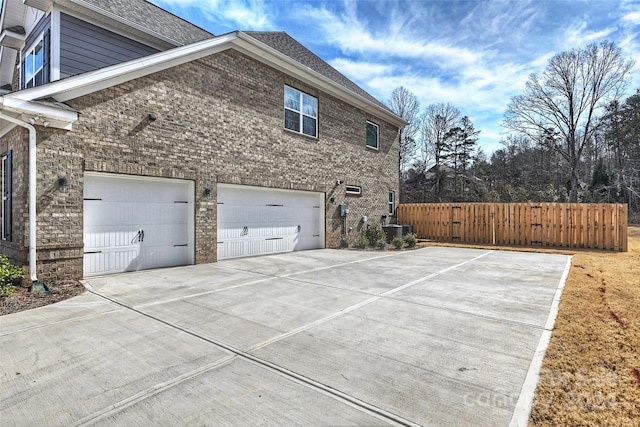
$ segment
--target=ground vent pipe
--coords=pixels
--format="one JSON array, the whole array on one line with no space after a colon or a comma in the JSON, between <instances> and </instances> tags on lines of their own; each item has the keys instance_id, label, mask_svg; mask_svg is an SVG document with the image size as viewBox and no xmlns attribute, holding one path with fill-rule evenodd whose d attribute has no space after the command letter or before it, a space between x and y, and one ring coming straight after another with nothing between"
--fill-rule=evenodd
<instances>
[{"instance_id":1,"label":"ground vent pipe","mask_svg":"<svg viewBox=\"0 0 640 427\"><path fill-rule=\"evenodd\" d=\"M37 282L36 267L36 234L37 230L36 223L36 176L37 172L36 165L36 131L35 127L28 123L13 117L5 114L0 111L0 118L28 129L29 133L29 221L29 270L30 278L33 283Z\"/></svg>"}]
</instances>

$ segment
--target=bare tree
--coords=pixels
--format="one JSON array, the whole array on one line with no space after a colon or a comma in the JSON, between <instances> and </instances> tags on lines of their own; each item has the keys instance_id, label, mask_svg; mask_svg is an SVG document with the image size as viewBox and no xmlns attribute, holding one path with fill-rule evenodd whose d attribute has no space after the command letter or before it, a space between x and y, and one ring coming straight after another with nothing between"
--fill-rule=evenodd
<instances>
[{"instance_id":1,"label":"bare tree","mask_svg":"<svg viewBox=\"0 0 640 427\"><path fill-rule=\"evenodd\" d=\"M447 135L453 128L460 126L460 111L455 107L450 104L438 103L440 104L432 104L427 107L420 119L420 139L422 143L422 150L423 162L425 170L432 158L435 163L435 187L434 191L437 199L440 198L442 188L441 184L442 176L441 166L450 154L451 149Z\"/></svg>"},{"instance_id":2,"label":"bare tree","mask_svg":"<svg viewBox=\"0 0 640 427\"><path fill-rule=\"evenodd\" d=\"M640 222L640 88L635 94L631 96L622 104L615 102L608 107L608 114L604 118L604 136L610 160L609 167L613 175L612 188L617 194L617 201L625 202L629 204L630 221ZM607 193L612 189L606 188Z\"/></svg>"},{"instance_id":3,"label":"bare tree","mask_svg":"<svg viewBox=\"0 0 640 427\"><path fill-rule=\"evenodd\" d=\"M416 151L416 135L418 130L417 119L419 108L419 102L416 96L404 87L401 86L394 89L388 102L388 105L392 111L409 123L409 124L400 130L399 137L399 171L400 179L402 182L402 173L413 159Z\"/></svg>"},{"instance_id":4,"label":"bare tree","mask_svg":"<svg viewBox=\"0 0 640 427\"><path fill-rule=\"evenodd\" d=\"M607 104L621 97L626 84L626 79L634 61L622 58L620 50L611 42L603 42L598 45L592 44L583 49L576 49L558 54L550 59L542 76L532 74L526 84L524 94L512 98L506 113L504 125L507 129L528 135L531 139L551 143L568 164L570 172L570 202L578 202L578 181L580 161L587 142L595 136L599 122L598 118ZM541 140L539 135L549 135Z\"/></svg>"},{"instance_id":5,"label":"bare tree","mask_svg":"<svg viewBox=\"0 0 640 427\"><path fill-rule=\"evenodd\" d=\"M464 197L465 191L465 183L468 178L467 171L473 159L473 155L480 131L476 131L472 122L467 115L460 120L460 125L455 127L448 131L445 137L451 147L450 163L453 167L454 175L454 192L458 192L459 197Z\"/></svg>"}]
</instances>

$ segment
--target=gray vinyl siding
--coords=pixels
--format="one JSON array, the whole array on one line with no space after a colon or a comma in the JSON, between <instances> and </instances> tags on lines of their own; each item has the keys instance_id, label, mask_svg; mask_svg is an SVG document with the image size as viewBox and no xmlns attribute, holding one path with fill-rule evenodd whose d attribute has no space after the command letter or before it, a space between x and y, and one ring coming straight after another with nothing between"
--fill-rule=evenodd
<instances>
[{"instance_id":1,"label":"gray vinyl siding","mask_svg":"<svg viewBox=\"0 0 640 427\"><path fill-rule=\"evenodd\" d=\"M60 24L60 77L62 78L94 70L146 56L158 52L158 50L110 31L66 14L62 13Z\"/></svg>"}]
</instances>

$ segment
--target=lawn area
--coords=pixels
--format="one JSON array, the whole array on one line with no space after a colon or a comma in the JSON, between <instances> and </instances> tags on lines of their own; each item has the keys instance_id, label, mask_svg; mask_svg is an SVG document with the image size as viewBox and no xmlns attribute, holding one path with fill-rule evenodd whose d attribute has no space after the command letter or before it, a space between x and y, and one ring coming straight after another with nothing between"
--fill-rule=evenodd
<instances>
[{"instance_id":1,"label":"lawn area","mask_svg":"<svg viewBox=\"0 0 640 427\"><path fill-rule=\"evenodd\" d=\"M551 340L546 352L535 400L530 419L530 426L594 426L599 425L640 426L640 226L629 227L629 251L625 253L579 251L574 254Z\"/></svg>"}]
</instances>

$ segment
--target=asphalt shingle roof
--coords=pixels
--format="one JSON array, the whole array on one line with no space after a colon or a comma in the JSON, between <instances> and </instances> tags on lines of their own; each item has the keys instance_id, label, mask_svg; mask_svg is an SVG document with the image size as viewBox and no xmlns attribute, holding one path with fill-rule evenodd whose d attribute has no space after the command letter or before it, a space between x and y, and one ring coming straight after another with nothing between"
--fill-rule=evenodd
<instances>
[{"instance_id":1,"label":"asphalt shingle roof","mask_svg":"<svg viewBox=\"0 0 640 427\"><path fill-rule=\"evenodd\" d=\"M244 31L242 32L261 42L326 77L350 91L355 93L385 109L390 111L388 107L354 83L326 62L294 39L285 32L264 32Z\"/></svg>"},{"instance_id":2,"label":"asphalt shingle roof","mask_svg":"<svg viewBox=\"0 0 640 427\"><path fill-rule=\"evenodd\" d=\"M155 32L185 45L207 39L213 37L214 35L163 9L145 0L84 0L85 2L103 10L141 25Z\"/></svg>"}]
</instances>

